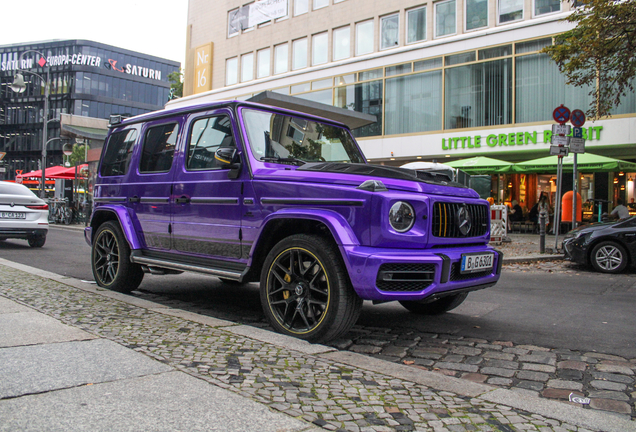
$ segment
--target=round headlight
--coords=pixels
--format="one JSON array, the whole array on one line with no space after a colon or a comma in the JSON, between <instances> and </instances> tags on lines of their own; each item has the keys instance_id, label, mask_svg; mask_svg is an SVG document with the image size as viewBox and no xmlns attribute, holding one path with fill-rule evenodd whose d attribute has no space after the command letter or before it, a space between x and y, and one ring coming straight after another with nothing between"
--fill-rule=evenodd
<instances>
[{"instance_id":1,"label":"round headlight","mask_svg":"<svg viewBox=\"0 0 636 432\"><path fill-rule=\"evenodd\" d=\"M394 230L401 233L408 231L413 227L415 220L415 213L413 207L406 202L398 201L391 208L389 214L389 222Z\"/></svg>"}]
</instances>

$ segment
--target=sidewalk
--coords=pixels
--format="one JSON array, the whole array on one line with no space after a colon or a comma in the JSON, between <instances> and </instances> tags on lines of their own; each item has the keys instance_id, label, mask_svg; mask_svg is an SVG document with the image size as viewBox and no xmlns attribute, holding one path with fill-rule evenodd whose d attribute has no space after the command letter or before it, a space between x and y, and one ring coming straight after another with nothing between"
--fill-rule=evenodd
<instances>
[{"instance_id":1,"label":"sidewalk","mask_svg":"<svg viewBox=\"0 0 636 432\"><path fill-rule=\"evenodd\" d=\"M626 416L584 409L577 405L540 398L517 392L480 384L321 345L314 345L256 328L195 314L141 299L104 290L92 285L0 259L0 370L0 430L76 430L301 431L338 430L359 431L507 431L514 430L569 431L636 431L636 423Z\"/></svg>"}]
</instances>

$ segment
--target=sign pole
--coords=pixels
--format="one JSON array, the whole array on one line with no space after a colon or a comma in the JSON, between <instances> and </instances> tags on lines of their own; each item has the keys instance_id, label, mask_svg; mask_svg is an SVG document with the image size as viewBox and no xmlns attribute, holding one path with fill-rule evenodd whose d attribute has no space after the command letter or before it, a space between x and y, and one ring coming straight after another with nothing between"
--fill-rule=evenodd
<instances>
[{"instance_id":1,"label":"sign pole","mask_svg":"<svg viewBox=\"0 0 636 432\"><path fill-rule=\"evenodd\" d=\"M572 213L572 229L575 229L577 226L577 200L578 184L577 161L577 153L573 153L573 195L572 202L573 206Z\"/></svg>"},{"instance_id":2,"label":"sign pole","mask_svg":"<svg viewBox=\"0 0 636 432\"><path fill-rule=\"evenodd\" d=\"M574 153L573 162L573 198L572 202L573 206L572 215L572 229L575 229L577 225L577 209L578 181L577 158L578 152L584 152L584 146L585 140L583 137L581 128L584 124L586 120L584 112L580 110L576 109L571 112L571 122L574 127L572 131L573 136L573 140L571 144L571 149Z\"/></svg>"},{"instance_id":3,"label":"sign pole","mask_svg":"<svg viewBox=\"0 0 636 432\"><path fill-rule=\"evenodd\" d=\"M558 156L557 174L557 178L556 205L554 216L554 222L553 231L555 235L555 243L554 252L558 251L558 243L559 229L560 221L559 214L561 210L561 194L562 172L562 156Z\"/></svg>"}]
</instances>

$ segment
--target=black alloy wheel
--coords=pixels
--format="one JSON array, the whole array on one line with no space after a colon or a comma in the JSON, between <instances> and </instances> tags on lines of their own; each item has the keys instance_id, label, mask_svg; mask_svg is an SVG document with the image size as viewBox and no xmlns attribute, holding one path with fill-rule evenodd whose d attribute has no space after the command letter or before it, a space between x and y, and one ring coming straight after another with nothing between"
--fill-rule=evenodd
<instances>
[{"instance_id":1,"label":"black alloy wheel","mask_svg":"<svg viewBox=\"0 0 636 432\"><path fill-rule=\"evenodd\" d=\"M342 335L352 327L359 317L362 301L351 287L346 270L338 251L329 241L317 236L300 234L288 237L276 245L268 255L261 276L261 299L265 315L276 330L282 333L314 342L324 342Z\"/></svg>"},{"instance_id":2,"label":"black alloy wheel","mask_svg":"<svg viewBox=\"0 0 636 432\"><path fill-rule=\"evenodd\" d=\"M466 293L459 293L461 294L449 295L431 302L409 301L400 301L399 303L409 311L417 314L426 315L439 315L454 309L463 303L468 294Z\"/></svg>"},{"instance_id":3,"label":"black alloy wheel","mask_svg":"<svg viewBox=\"0 0 636 432\"><path fill-rule=\"evenodd\" d=\"M140 265L130 262L130 248L118 224L114 222L110 221L101 225L97 231L93 243L91 258L92 269L95 280L100 287L123 293L129 293L138 287L142 280L144 275Z\"/></svg>"},{"instance_id":4,"label":"black alloy wheel","mask_svg":"<svg viewBox=\"0 0 636 432\"><path fill-rule=\"evenodd\" d=\"M590 257L592 265L597 271L605 273L619 273L625 270L628 263L627 253L624 247L617 243L610 241L605 241L596 245L592 250Z\"/></svg>"}]
</instances>

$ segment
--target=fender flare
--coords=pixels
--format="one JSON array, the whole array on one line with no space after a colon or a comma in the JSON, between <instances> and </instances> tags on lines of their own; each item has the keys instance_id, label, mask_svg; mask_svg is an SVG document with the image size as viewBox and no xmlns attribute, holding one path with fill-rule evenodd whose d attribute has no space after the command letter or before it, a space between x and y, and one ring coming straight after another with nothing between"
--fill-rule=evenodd
<instances>
[{"instance_id":1,"label":"fender flare","mask_svg":"<svg viewBox=\"0 0 636 432\"><path fill-rule=\"evenodd\" d=\"M142 242L138 235L138 230L135 229L135 225L127 208L119 205L100 205L95 211L91 219L91 226L93 234L96 232L96 228L93 223L100 213L105 212L112 214L116 217L122 229L124 235L132 251L133 249L142 249Z\"/></svg>"}]
</instances>

